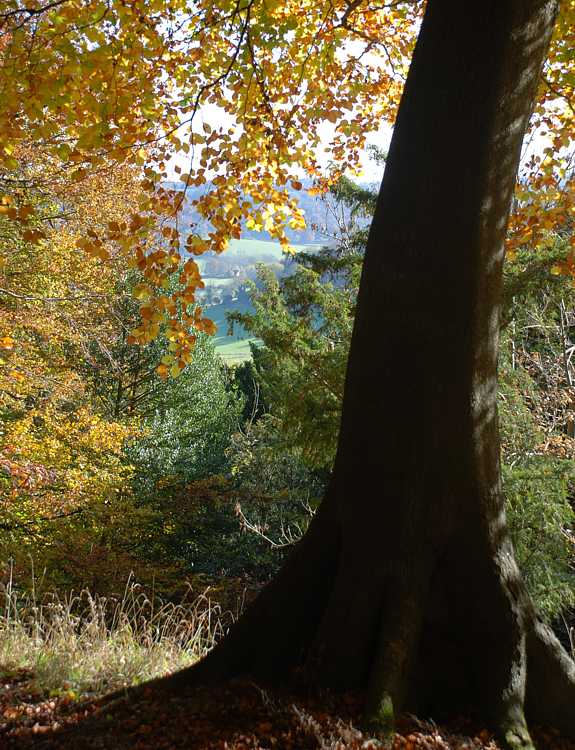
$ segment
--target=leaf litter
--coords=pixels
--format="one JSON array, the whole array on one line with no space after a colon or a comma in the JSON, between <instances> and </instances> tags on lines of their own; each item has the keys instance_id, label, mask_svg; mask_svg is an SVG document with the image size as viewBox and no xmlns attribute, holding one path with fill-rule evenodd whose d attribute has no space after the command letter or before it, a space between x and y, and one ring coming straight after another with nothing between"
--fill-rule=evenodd
<instances>
[{"instance_id":1,"label":"leaf litter","mask_svg":"<svg viewBox=\"0 0 575 750\"><path fill-rule=\"evenodd\" d=\"M125 696L79 696L65 687L51 695L34 687L34 675L29 670L17 670L0 675L0 748L8 750L164 750L322 750L374 750L385 747L381 741L358 728L362 699L360 695L262 687L247 681L236 681L215 687L196 687L167 693L160 682L142 686ZM407 715L400 718L389 750L498 750L499 746L490 732L463 718L443 726ZM533 735L538 750L575 750L575 742L567 741L552 731L534 730Z\"/></svg>"}]
</instances>

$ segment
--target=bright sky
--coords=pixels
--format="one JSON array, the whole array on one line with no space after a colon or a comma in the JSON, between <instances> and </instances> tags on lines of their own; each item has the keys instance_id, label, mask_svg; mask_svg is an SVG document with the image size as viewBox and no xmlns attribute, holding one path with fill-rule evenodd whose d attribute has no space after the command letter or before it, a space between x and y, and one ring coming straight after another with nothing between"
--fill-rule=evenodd
<instances>
[{"instance_id":1,"label":"bright sky","mask_svg":"<svg viewBox=\"0 0 575 750\"><path fill-rule=\"evenodd\" d=\"M220 108L214 105L206 105L198 112L193 131L201 132L203 123L207 122L213 127L215 123L229 125L233 122L229 115ZM361 182L377 182L381 180L383 173L383 166L376 164L370 159L368 154L365 150L361 156L361 162L364 172L356 179ZM385 123L380 130L369 135L367 141L369 145L375 145L386 151L389 146L393 129ZM178 166L182 173L189 172L190 160L188 155L182 153L177 156L167 165L168 180L179 180L179 174L175 172L174 167ZM329 144L335 129L333 123L325 122L320 127L320 134L323 148ZM327 167L328 163L328 157L322 158L321 148L317 154L319 163ZM200 152L198 151L195 158L198 160Z\"/></svg>"}]
</instances>

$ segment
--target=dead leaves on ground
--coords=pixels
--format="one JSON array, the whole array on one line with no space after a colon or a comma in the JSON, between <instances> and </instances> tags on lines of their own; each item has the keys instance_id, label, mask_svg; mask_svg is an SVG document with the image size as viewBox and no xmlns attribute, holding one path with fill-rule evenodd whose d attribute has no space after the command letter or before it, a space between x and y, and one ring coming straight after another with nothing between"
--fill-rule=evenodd
<instances>
[{"instance_id":1,"label":"dead leaves on ground","mask_svg":"<svg viewBox=\"0 0 575 750\"><path fill-rule=\"evenodd\" d=\"M142 689L133 700L78 700L70 690L63 690L59 695L49 696L34 688L33 675L23 669L0 676L0 747L15 750L184 750L375 750L384 746L378 740L363 733L356 726L361 710L361 697L356 695L335 696L328 693L307 694L263 689L253 683L237 682L220 687L178 691L168 696L154 688ZM490 733L464 720L443 727L408 716L401 719L391 750L497 750L498 746ZM575 750L575 743L570 743L549 732L536 732L536 745L541 750Z\"/></svg>"}]
</instances>

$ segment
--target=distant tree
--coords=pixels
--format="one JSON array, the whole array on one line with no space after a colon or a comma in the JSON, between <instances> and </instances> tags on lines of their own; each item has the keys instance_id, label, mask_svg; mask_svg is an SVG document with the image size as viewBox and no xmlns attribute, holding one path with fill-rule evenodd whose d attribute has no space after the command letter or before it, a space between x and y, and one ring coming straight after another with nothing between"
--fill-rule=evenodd
<instances>
[{"instance_id":1,"label":"distant tree","mask_svg":"<svg viewBox=\"0 0 575 750\"><path fill-rule=\"evenodd\" d=\"M105 338L99 335L96 327L93 332L86 331L74 349L70 350L69 355L79 373L90 385L93 396L100 412L108 417L121 420L148 414L153 409L162 389L163 383L156 370L161 358L166 352L166 343L157 339L137 348L128 342L132 330L139 322L139 301L133 296L134 289L142 278L132 270L127 269L122 273L117 273L113 283L113 289L107 304L95 313L106 327L107 334Z\"/></svg>"},{"instance_id":2,"label":"distant tree","mask_svg":"<svg viewBox=\"0 0 575 750\"><path fill-rule=\"evenodd\" d=\"M157 488L163 485L180 485L221 472L226 466L225 449L229 446L231 436L239 427L243 401L230 390L225 368L215 352L213 342L204 336L198 343L193 361L179 378L165 382L142 423L144 434L130 444L128 454L136 469L137 493L152 498Z\"/></svg>"},{"instance_id":3,"label":"distant tree","mask_svg":"<svg viewBox=\"0 0 575 750\"><path fill-rule=\"evenodd\" d=\"M89 577L93 564L103 572L107 567L95 559L108 550L102 542L103 528L116 529L119 540L126 525L138 526L129 494L124 491L131 481L132 469L123 449L125 441L134 435L137 426L110 408L102 410L83 367L88 358L88 343L96 341L103 352L114 346L116 279L127 272L122 258L114 257L114 248L109 247L110 260L79 255L76 240L119 218L137 202L137 178L125 170L114 170L109 164L100 175L89 177L80 188L71 189L64 200L57 192L28 190L25 197L36 204L35 218L26 229L10 212L0 213L0 462L0 557L14 559L18 575L29 574L30 554L39 568L47 567L47 578L54 584L78 583L77 570ZM50 175L50 166L38 160L32 149L15 153L32 183L37 174ZM107 360L102 369L108 372L114 364ZM40 242L34 232L42 233Z\"/></svg>"},{"instance_id":4,"label":"distant tree","mask_svg":"<svg viewBox=\"0 0 575 750\"><path fill-rule=\"evenodd\" d=\"M233 311L226 314L232 329L238 325L260 340L262 344L252 344L252 362L244 364L247 379L252 381L260 399L277 416L289 448L299 449L310 465L329 467L333 461L339 426L344 380L368 224L375 208L377 193L374 189L358 185L343 176L332 188L326 199L330 211L337 220L338 230L330 245L311 252L300 251L294 256L281 277L271 265L258 265L258 280L247 287L253 310L246 312ZM382 163L385 157L379 150L372 149L376 160Z\"/></svg>"},{"instance_id":5,"label":"distant tree","mask_svg":"<svg viewBox=\"0 0 575 750\"><path fill-rule=\"evenodd\" d=\"M296 256L294 272L279 279L268 266L259 266L257 284L252 284L249 293L253 308L250 312L228 312L228 320L233 324L239 324L263 343L254 347L253 378L269 408L279 417L286 444L299 449L310 464L319 467L330 466L334 458L340 419L346 364L351 337L362 256L361 250L325 249L313 254L300 253Z\"/></svg>"},{"instance_id":6,"label":"distant tree","mask_svg":"<svg viewBox=\"0 0 575 750\"><path fill-rule=\"evenodd\" d=\"M261 373L263 365L262 358L262 348L251 341L250 346L250 358L237 365L229 366L231 384L242 395L244 402L242 417L243 423L256 421L265 413L269 411L269 405L262 390Z\"/></svg>"}]
</instances>

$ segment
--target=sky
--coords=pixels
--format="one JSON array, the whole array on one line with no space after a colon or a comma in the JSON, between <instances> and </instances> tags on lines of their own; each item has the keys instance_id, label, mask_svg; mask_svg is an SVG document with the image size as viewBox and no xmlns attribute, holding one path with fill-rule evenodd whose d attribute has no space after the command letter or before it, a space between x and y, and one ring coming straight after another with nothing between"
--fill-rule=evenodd
<instances>
[{"instance_id":1,"label":"sky","mask_svg":"<svg viewBox=\"0 0 575 750\"><path fill-rule=\"evenodd\" d=\"M197 119L194 130L200 132L205 121L212 125L216 122L221 125L232 125L232 118L220 108L214 105L205 105L197 114ZM360 176L353 177L356 181L372 183L381 181L383 173L383 166L377 164L370 159L368 152L364 150L360 155L363 172ZM381 128L376 132L369 134L367 138L368 145L375 145L384 150L388 149L393 129L387 124L382 124ZM183 153L177 155L167 166L168 180L179 181L179 174L174 170L177 165L183 174L189 171L189 156ZM331 122L325 122L320 127L320 134L323 148L328 145L333 135L335 127ZM328 167L328 156L323 157L321 147L316 154L321 165ZM301 176L305 176L302 171Z\"/></svg>"}]
</instances>

